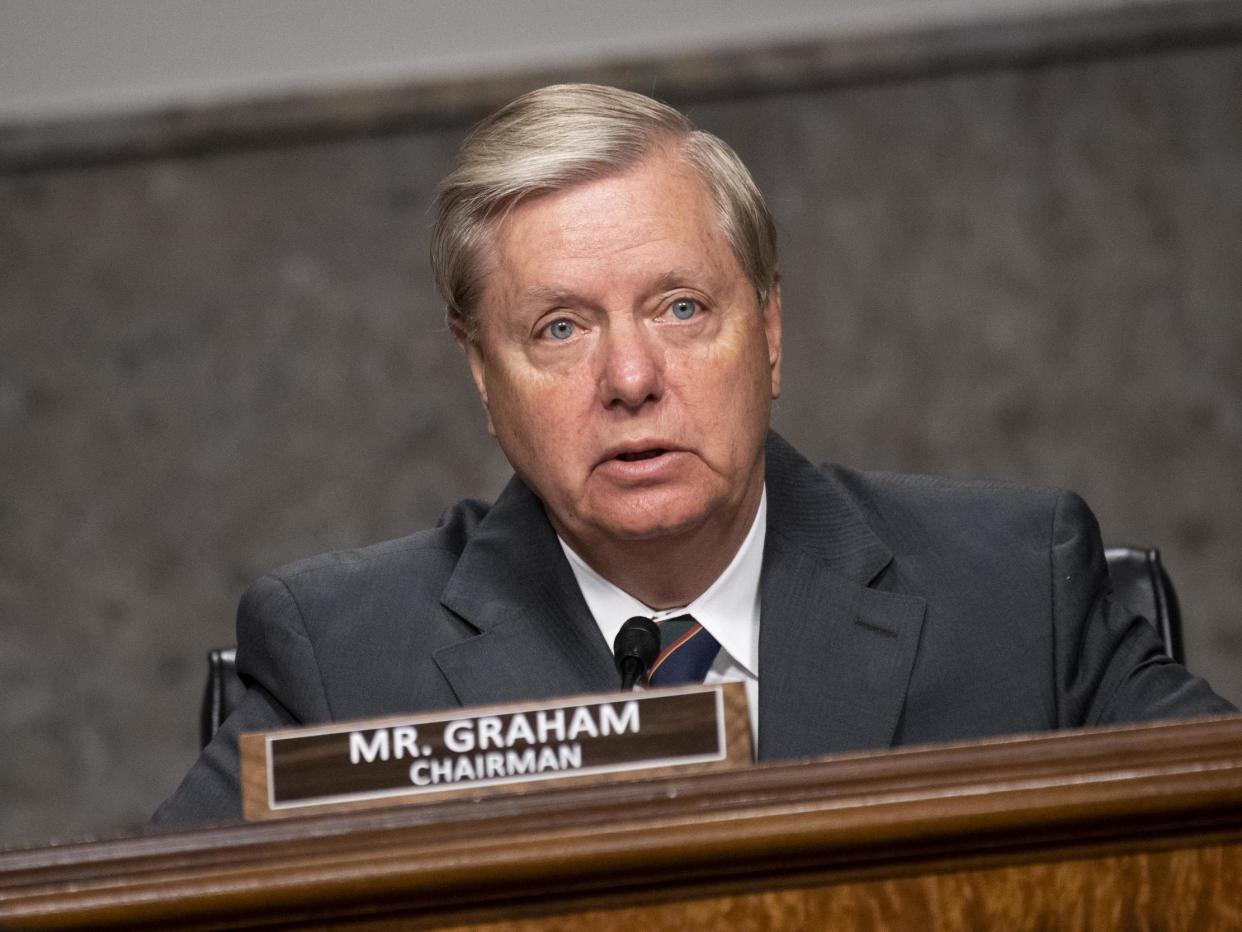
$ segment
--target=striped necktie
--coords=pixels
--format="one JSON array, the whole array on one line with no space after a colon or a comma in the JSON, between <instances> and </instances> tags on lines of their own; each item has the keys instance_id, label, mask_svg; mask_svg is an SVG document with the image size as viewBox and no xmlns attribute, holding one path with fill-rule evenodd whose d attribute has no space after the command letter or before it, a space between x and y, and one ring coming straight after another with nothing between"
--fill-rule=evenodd
<instances>
[{"instance_id":1,"label":"striped necktie","mask_svg":"<svg viewBox=\"0 0 1242 932\"><path fill-rule=\"evenodd\" d=\"M661 631L661 650L648 674L648 683L652 686L670 686L691 683L701 683L710 669L719 650L719 643L689 615L683 615L656 622Z\"/></svg>"}]
</instances>

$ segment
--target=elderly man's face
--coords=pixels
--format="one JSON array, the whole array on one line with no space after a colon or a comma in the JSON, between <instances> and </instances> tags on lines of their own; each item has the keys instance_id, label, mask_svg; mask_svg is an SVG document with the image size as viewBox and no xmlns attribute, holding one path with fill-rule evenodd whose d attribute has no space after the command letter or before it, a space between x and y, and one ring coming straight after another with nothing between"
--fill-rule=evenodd
<instances>
[{"instance_id":1,"label":"elderly man's face","mask_svg":"<svg viewBox=\"0 0 1242 932\"><path fill-rule=\"evenodd\" d=\"M703 180L677 157L657 155L619 175L522 202L496 225L483 288L479 337L468 349L471 369L489 417L489 425L513 467L541 498L557 531L580 553L590 553L592 545L731 528L752 515L763 486L763 445L773 399L779 394L780 292L762 308L720 228L717 212Z\"/></svg>"}]
</instances>

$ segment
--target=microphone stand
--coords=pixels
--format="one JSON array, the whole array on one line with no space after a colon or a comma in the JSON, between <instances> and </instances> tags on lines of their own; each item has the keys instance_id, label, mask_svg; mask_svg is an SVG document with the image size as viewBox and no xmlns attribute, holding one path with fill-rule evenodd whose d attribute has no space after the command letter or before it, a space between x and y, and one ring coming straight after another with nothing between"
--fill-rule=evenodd
<instances>
[{"instance_id":1,"label":"microphone stand","mask_svg":"<svg viewBox=\"0 0 1242 932\"><path fill-rule=\"evenodd\" d=\"M621 676L621 690L626 691L633 690L636 685L643 680L659 653L660 645L660 634L658 626L651 619L641 616L634 616L623 624L614 641L614 659L616 667Z\"/></svg>"}]
</instances>

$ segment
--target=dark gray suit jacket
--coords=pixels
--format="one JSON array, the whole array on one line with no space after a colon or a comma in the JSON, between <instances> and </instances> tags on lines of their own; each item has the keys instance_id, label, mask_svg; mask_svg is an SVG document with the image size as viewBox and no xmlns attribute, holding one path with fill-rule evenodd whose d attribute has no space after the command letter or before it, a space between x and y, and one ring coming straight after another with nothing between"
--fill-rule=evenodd
<instances>
[{"instance_id":1,"label":"dark gray suit jacket","mask_svg":"<svg viewBox=\"0 0 1242 932\"><path fill-rule=\"evenodd\" d=\"M767 443L768 525L761 582L759 758L767 760L1077 726L1233 711L1206 684L1166 657L1151 626L1107 599L1108 582L1096 521L1080 498L1070 492L814 467L774 433ZM590 614L538 499L515 477L493 507L467 500L449 510L437 528L359 550L317 556L265 576L248 589L239 607L237 664L248 693L155 819L174 823L240 818L237 737L241 731L611 690L618 684L609 647Z\"/></svg>"}]
</instances>

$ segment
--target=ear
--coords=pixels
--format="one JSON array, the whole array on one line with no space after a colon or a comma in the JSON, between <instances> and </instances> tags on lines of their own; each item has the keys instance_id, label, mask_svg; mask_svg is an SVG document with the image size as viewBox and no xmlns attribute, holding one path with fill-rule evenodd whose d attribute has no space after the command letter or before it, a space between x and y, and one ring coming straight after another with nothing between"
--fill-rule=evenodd
<instances>
[{"instance_id":1,"label":"ear","mask_svg":"<svg viewBox=\"0 0 1242 932\"><path fill-rule=\"evenodd\" d=\"M780 397L781 387L782 319L781 288L778 280L771 287L767 304L763 311L765 331L771 375L771 397L775 399Z\"/></svg>"},{"instance_id":2,"label":"ear","mask_svg":"<svg viewBox=\"0 0 1242 932\"><path fill-rule=\"evenodd\" d=\"M452 328L454 336L458 344L466 353L471 374L473 380L486 416L488 433L494 436L496 434L491 415L488 400L486 373L486 363L478 337L471 338L458 323L453 323Z\"/></svg>"}]
</instances>

